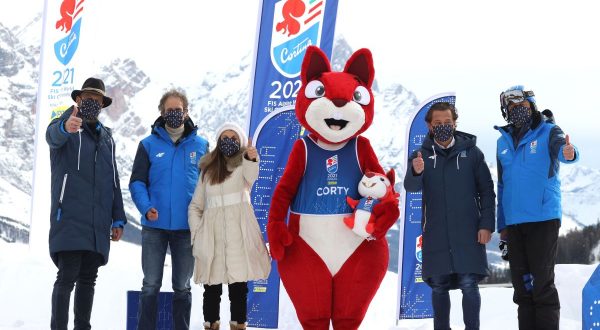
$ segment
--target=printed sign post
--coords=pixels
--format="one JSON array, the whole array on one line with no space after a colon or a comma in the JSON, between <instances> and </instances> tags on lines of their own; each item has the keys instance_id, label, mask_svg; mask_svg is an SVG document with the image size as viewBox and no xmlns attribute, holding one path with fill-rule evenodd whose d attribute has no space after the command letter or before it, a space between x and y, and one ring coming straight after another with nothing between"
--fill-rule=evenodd
<instances>
[{"instance_id":1,"label":"printed sign post","mask_svg":"<svg viewBox=\"0 0 600 330\"><path fill-rule=\"evenodd\" d=\"M398 273L399 287L398 297L397 320L406 319L429 318L433 317L433 312L431 304L431 289L422 281L422 242L421 219L422 215L421 200L421 192L407 192L403 190L401 200L405 202L401 210L400 225ZM429 132L425 120L425 115L433 104L441 102L455 103L455 93L447 93L434 96L420 104L417 111L409 121L409 125L406 149L406 166L411 166L407 160L413 152L421 147L423 141Z\"/></svg>"},{"instance_id":2,"label":"printed sign post","mask_svg":"<svg viewBox=\"0 0 600 330\"><path fill-rule=\"evenodd\" d=\"M261 160L259 177L252 188L252 201L259 224L266 241L266 227L269 208L273 191L282 174L292 147L296 139L304 133L295 116L294 107L296 96L301 86L300 71L306 48L311 45L319 46L327 55L331 57L338 0L263 0L260 8L258 32L254 65L248 130L259 152ZM248 324L253 327L277 328L278 322L279 276L276 263L273 261L271 275L267 280L249 283Z\"/></svg>"},{"instance_id":3,"label":"printed sign post","mask_svg":"<svg viewBox=\"0 0 600 330\"><path fill-rule=\"evenodd\" d=\"M36 119L35 157L30 228L30 250L48 254L48 241L50 201L49 162L49 150L45 140L46 127L52 119L60 116L73 102L70 95L73 89L77 67L76 60L81 37L82 24L85 11L84 0L46 0L43 15L43 31L40 60L40 77L37 98Z\"/></svg>"}]
</instances>

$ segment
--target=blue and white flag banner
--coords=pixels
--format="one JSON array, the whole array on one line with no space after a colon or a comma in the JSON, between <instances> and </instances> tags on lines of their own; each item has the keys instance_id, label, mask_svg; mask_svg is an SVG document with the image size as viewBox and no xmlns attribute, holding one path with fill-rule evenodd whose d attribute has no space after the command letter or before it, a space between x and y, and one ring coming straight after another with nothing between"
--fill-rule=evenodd
<instances>
[{"instance_id":1,"label":"blue and white flag banner","mask_svg":"<svg viewBox=\"0 0 600 330\"><path fill-rule=\"evenodd\" d=\"M333 44L338 0L263 0L260 7L252 86L248 124L248 132L257 148L261 158L259 178L254 184L252 192L252 203L261 229L266 240L266 229L269 207L274 189L282 174L293 144L304 131L296 119L294 109L296 96L301 86L300 71L306 48L311 45L319 46L330 58ZM272 261L272 271L268 280L249 283L248 324L253 327L278 328L279 300L279 289L280 281L276 263Z\"/></svg>"},{"instance_id":2,"label":"blue and white flag banner","mask_svg":"<svg viewBox=\"0 0 600 330\"><path fill-rule=\"evenodd\" d=\"M43 31L40 55L40 69L36 111L36 124L34 172L30 228L30 249L43 254L48 254L48 242L50 202L50 181L49 150L45 140L46 127L52 119L58 117L74 103L71 98L71 93L75 88L76 76L78 76L79 50L83 35L82 32L87 3L82 0L45 0L43 16Z\"/></svg>"},{"instance_id":3,"label":"blue and white flag banner","mask_svg":"<svg viewBox=\"0 0 600 330\"><path fill-rule=\"evenodd\" d=\"M416 319L433 317L433 311L431 303L431 290L422 278L422 232L421 228L422 208L422 192L407 192L403 189L401 201L405 202L401 208L399 240L398 283L398 298L397 319ZM433 104L441 102L455 103L456 98L454 93L444 93L436 95L421 103L408 123L405 165L410 166L408 159L413 152L419 149L428 133L428 129L425 120L425 115Z\"/></svg>"}]
</instances>

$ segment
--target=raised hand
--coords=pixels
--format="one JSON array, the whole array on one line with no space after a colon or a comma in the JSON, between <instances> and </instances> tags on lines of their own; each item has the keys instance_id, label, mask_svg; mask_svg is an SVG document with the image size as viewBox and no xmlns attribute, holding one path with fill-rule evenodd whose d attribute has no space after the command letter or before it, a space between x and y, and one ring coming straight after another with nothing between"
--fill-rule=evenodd
<instances>
[{"instance_id":1,"label":"raised hand","mask_svg":"<svg viewBox=\"0 0 600 330\"><path fill-rule=\"evenodd\" d=\"M152 207L146 214L146 218L150 221L156 221L158 218L158 211L154 208Z\"/></svg>"},{"instance_id":2,"label":"raised hand","mask_svg":"<svg viewBox=\"0 0 600 330\"><path fill-rule=\"evenodd\" d=\"M568 134L565 137L566 142L563 148L563 155L566 160L570 161L574 159L575 157L575 150L574 146L570 143L570 138Z\"/></svg>"},{"instance_id":3,"label":"raised hand","mask_svg":"<svg viewBox=\"0 0 600 330\"><path fill-rule=\"evenodd\" d=\"M81 127L82 123L82 119L78 117L77 116L79 110L77 106L74 106L74 109L72 113L69 118L65 121L64 125L64 129L69 133L75 133L79 131Z\"/></svg>"},{"instance_id":4,"label":"raised hand","mask_svg":"<svg viewBox=\"0 0 600 330\"><path fill-rule=\"evenodd\" d=\"M246 153L248 160L255 161L257 160L258 154L257 150L252 144L252 140L250 137L248 140L247 150L246 148Z\"/></svg>"},{"instance_id":5,"label":"raised hand","mask_svg":"<svg viewBox=\"0 0 600 330\"><path fill-rule=\"evenodd\" d=\"M417 153L417 157L415 157L412 161L413 171L417 174L421 174L424 170L425 167L421 152L420 151Z\"/></svg>"}]
</instances>

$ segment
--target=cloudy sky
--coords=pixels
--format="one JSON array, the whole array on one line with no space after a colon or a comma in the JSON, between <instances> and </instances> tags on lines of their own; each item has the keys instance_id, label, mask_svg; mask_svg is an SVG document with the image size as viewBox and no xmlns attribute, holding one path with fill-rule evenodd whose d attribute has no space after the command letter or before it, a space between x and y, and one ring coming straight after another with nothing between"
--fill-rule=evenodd
<instances>
[{"instance_id":1,"label":"cloudy sky","mask_svg":"<svg viewBox=\"0 0 600 330\"><path fill-rule=\"evenodd\" d=\"M498 135L492 126L504 123L499 111L498 96L501 91L514 84L524 84L536 93L539 108L552 108L559 124L583 152L582 164L599 168L600 155L591 153L599 136L593 118L600 107L594 98L600 90L600 45L598 41L600 22L596 17L600 7L595 1L521 1L511 0L494 3L475 1L428 1L340 0L336 32L344 36L353 48L368 47L373 51L377 78L381 84L401 83L422 100L441 92L456 91L459 114L459 129L476 134L489 162L495 158L495 141ZM161 2L105 0L85 0L85 24L98 27L80 42L91 42L97 53L87 56L94 65L116 57L131 57L151 76L183 86L198 80L205 72L236 67L241 57L252 53L255 44L259 1L210 1L173 0ZM43 7L43 0L26 0L0 4L0 21L9 25L20 24L23 16L32 15Z\"/></svg>"}]
</instances>

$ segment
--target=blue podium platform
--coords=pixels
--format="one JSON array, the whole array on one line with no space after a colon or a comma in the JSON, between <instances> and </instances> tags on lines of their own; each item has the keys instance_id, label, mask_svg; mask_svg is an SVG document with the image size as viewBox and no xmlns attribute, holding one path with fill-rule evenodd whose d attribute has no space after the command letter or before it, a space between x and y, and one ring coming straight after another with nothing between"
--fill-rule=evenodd
<instances>
[{"instance_id":1,"label":"blue podium platform","mask_svg":"<svg viewBox=\"0 0 600 330\"><path fill-rule=\"evenodd\" d=\"M173 292L160 292L159 294L157 308L157 326L156 330L172 330L173 328L172 306ZM139 299L140 291L127 291L127 330L136 330L137 326L137 315L139 307Z\"/></svg>"}]
</instances>

